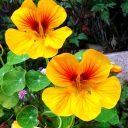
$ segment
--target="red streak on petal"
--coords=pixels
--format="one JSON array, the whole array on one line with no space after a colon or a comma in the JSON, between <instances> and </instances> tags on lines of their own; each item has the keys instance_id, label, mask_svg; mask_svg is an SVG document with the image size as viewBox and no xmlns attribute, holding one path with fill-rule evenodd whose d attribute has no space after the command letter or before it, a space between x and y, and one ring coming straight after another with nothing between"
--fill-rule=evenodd
<instances>
[{"instance_id":1,"label":"red streak on petal","mask_svg":"<svg viewBox=\"0 0 128 128\"><path fill-rule=\"evenodd\" d=\"M76 74L72 74L70 77L71 82L72 81L75 81L77 77L77 75Z\"/></svg>"},{"instance_id":2,"label":"red streak on petal","mask_svg":"<svg viewBox=\"0 0 128 128\"><path fill-rule=\"evenodd\" d=\"M90 75L85 73L82 73L80 76L80 81L87 80L89 79Z\"/></svg>"},{"instance_id":3,"label":"red streak on petal","mask_svg":"<svg viewBox=\"0 0 128 128\"><path fill-rule=\"evenodd\" d=\"M32 29L39 33L39 26L38 21L37 23L36 21L32 23L31 26Z\"/></svg>"},{"instance_id":4,"label":"red streak on petal","mask_svg":"<svg viewBox=\"0 0 128 128\"><path fill-rule=\"evenodd\" d=\"M27 16L24 20L25 27L26 26L27 26L31 28L33 30L39 33L39 24L35 17L31 15Z\"/></svg>"},{"instance_id":5,"label":"red streak on petal","mask_svg":"<svg viewBox=\"0 0 128 128\"><path fill-rule=\"evenodd\" d=\"M44 35L49 27L50 23L50 21L49 17L45 17L42 21L41 24L43 29Z\"/></svg>"}]
</instances>

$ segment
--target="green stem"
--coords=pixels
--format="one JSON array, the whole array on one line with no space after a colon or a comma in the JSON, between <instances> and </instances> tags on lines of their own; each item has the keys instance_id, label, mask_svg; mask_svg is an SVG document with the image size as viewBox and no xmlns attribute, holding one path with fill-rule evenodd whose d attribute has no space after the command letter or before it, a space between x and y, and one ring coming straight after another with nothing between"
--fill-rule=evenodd
<instances>
[{"instance_id":1,"label":"green stem","mask_svg":"<svg viewBox=\"0 0 128 128\"><path fill-rule=\"evenodd\" d=\"M49 59L47 58L45 58L46 64L50 63L49 62Z\"/></svg>"},{"instance_id":2,"label":"green stem","mask_svg":"<svg viewBox=\"0 0 128 128\"><path fill-rule=\"evenodd\" d=\"M2 65L4 66L4 62L1 56L0 55L0 60Z\"/></svg>"},{"instance_id":3,"label":"green stem","mask_svg":"<svg viewBox=\"0 0 128 128\"><path fill-rule=\"evenodd\" d=\"M72 128L74 123L75 116L72 116L72 120L68 127L68 128Z\"/></svg>"},{"instance_id":4,"label":"green stem","mask_svg":"<svg viewBox=\"0 0 128 128\"><path fill-rule=\"evenodd\" d=\"M59 126L56 128L61 128L62 124L62 119L60 118L61 117L56 115L59 121ZM46 111L41 115L46 114L50 114L48 113L54 114L50 111Z\"/></svg>"}]
</instances>

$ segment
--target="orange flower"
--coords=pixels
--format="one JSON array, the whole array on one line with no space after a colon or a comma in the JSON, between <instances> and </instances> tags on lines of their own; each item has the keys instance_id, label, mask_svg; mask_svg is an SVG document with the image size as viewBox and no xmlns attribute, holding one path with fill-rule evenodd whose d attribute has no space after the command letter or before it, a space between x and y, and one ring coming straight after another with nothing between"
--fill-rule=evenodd
<instances>
[{"instance_id":1,"label":"orange flower","mask_svg":"<svg viewBox=\"0 0 128 128\"><path fill-rule=\"evenodd\" d=\"M112 66L111 72L119 73L122 72L122 68L119 66L113 63L112 64L111 62Z\"/></svg>"},{"instance_id":2,"label":"orange flower","mask_svg":"<svg viewBox=\"0 0 128 128\"><path fill-rule=\"evenodd\" d=\"M110 60L104 55L101 53L97 51L90 49L84 53L83 58L81 62L78 62L76 58L72 55L68 53L64 53L60 55L53 57L51 61L48 64L46 70L46 74L50 81L55 85L57 86L53 87L50 87L44 90L42 94L42 99L47 106L55 113L60 116L69 116L74 114L76 116L85 121L89 121L95 118L100 114L102 106L103 107L109 109L114 107L117 103L119 99L121 91L121 86L119 81L115 76L109 77L110 71L112 67Z\"/></svg>"},{"instance_id":3,"label":"orange flower","mask_svg":"<svg viewBox=\"0 0 128 128\"><path fill-rule=\"evenodd\" d=\"M66 12L65 12L64 8L58 5L52 0L40 0L38 3L37 8L35 5L32 0L25 0L19 9L18 9L12 14L11 18L14 23L18 29L19 30L11 28L6 31L5 36L6 41L8 46L11 51L18 55L27 54L32 58L44 57L47 58L51 57L57 54L58 51L62 46L67 37L71 35L72 32L71 29L66 26L64 27L58 28L65 20L67 16Z\"/></svg>"}]
</instances>

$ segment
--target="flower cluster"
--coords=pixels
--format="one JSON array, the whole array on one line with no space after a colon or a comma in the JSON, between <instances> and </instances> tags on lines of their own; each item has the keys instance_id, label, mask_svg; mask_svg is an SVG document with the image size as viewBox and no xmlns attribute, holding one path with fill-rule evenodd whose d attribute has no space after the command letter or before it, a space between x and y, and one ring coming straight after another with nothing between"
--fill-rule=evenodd
<instances>
[{"instance_id":1,"label":"flower cluster","mask_svg":"<svg viewBox=\"0 0 128 128\"><path fill-rule=\"evenodd\" d=\"M18 55L28 54L30 58L36 59L40 57L48 58L53 57L48 64L45 69L41 69L41 73L47 76L48 79L53 83L54 87L49 87L43 90L42 95L42 99L43 101L51 111L59 116L69 116L74 115L84 121L89 121L94 119L101 113L101 109L104 108L110 109L114 107L117 103L120 97L121 91L121 86L118 78L114 76L110 76L110 72L120 72L123 70L115 64L112 64L108 58L102 53L92 49L86 50L83 55L82 60L79 62L75 56L69 53L64 53L57 55L58 51L63 45L67 37L69 37L72 33L71 29L67 26L58 28L65 20L67 16L66 12L63 7L62 7L52 0L39 0L37 7L32 0L24 0L20 8L15 11L14 12L11 17L12 21L16 25L17 29L11 28L8 29L5 34L5 38L8 46L11 51ZM18 94L20 99L23 99L28 92L25 90L21 90ZM17 121L13 121L12 128L21 128ZM38 84L43 83L40 79ZM33 74L31 74L34 80Z\"/></svg>"}]
</instances>

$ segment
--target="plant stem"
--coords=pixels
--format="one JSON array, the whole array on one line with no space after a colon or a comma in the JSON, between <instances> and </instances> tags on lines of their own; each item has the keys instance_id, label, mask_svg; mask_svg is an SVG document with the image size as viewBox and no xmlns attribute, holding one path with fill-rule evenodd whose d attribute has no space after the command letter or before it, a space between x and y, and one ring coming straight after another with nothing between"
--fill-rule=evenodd
<instances>
[{"instance_id":1,"label":"plant stem","mask_svg":"<svg viewBox=\"0 0 128 128\"><path fill-rule=\"evenodd\" d=\"M45 58L46 64L50 63L49 62L49 59L47 58Z\"/></svg>"},{"instance_id":2,"label":"plant stem","mask_svg":"<svg viewBox=\"0 0 128 128\"><path fill-rule=\"evenodd\" d=\"M72 8L79 18L80 19L81 18L79 14L72 3L71 0L68 0L68 1L70 4Z\"/></svg>"},{"instance_id":3,"label":"plant stem","mask_svg":"<svg viewBox=\"0 0 128 128\"><path fill-rule=\"evenodd\" d=\"M4 62L1 56L0 55L0 60L2 65L4 66Z\"/></svg>"}]
</instances>

